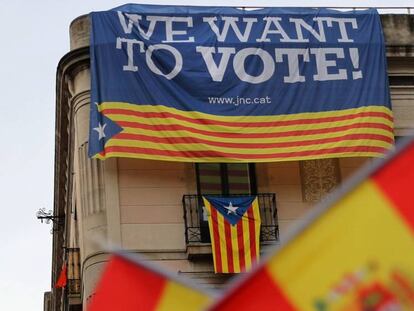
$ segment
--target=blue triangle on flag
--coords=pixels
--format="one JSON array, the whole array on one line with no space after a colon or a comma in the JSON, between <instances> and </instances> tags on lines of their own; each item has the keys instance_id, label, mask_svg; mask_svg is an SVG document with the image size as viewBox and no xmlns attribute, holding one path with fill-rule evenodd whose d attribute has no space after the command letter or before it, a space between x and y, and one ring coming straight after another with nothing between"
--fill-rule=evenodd
<instances>
[{"instance_id":1,"label":"blue triangle on flag","mask_svg":"<svg viewBox=\"0 0 414 311\"><path fill-rule=\"evenodd\" d=\"M124 129L110 119L99 112L97 103L93 104L91 103L90 123L89 138L89 148L88 153L89 157L92 157L98 153L104 151L105 144L109 140L114 136L122 131Z\"/></svg>"},{"instance_id":2,"label":"blue triangle on flag","mask_svg":"<svg viewBox=\"0 0 414 311\"><path fill-rule=\"evenodd\" d=\"M204 196L206 200L210 202L211 206L216 209L219 213L223 215L226 220L232 225L236 225L242 218L246 214L247 210L251 207L252 203L257 196L226 197Z\"/></svg>"}]
</instances>

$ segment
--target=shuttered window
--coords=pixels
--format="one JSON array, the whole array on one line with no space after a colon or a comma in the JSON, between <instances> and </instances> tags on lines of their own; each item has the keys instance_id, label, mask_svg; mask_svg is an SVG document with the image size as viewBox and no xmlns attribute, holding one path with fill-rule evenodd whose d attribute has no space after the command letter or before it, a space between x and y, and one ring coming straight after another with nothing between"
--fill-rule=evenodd
<instances>
[{"instance_id":1,"label":"shuttered window","mask_svg":"<svg viewBox=\"0 0 414 311\"><path fill-rule=\"evenodd\" d=\"M252 194L256 193L256 188L254 164L234 163L200 163L196 165L198 193L201 194L220 194L224 195L235 194Z\"/></svg>"}]
</instances>

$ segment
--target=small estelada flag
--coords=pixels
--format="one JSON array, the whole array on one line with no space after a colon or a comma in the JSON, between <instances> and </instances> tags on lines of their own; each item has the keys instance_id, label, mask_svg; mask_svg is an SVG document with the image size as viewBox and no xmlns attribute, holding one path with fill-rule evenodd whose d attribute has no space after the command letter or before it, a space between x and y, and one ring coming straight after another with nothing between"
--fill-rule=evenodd
<instances>
[{"instance_id":1,"label":"small estelada flag","mask_svg":"<svg viewBox=\"0 0 414 311\"><path fill-rule=\"evenodd\" d=\"M129 258L123 255L115 254L107 264L100 279L93 295L87 309L89 311L112 311L116 310L129 311L137 310L156 311L196 311L205 309L210 300L210 296L198 290L193 286L187 285L177 278L168 275L164 272L149 266L149 264Z\"/></svg>"},{"instance_id":2,"label":"small estelada flag","mask_svg":"<svg viewBox=\"0 0 414 311\"><path fill-rule=\"evenodd\" d=\"M257 196L224 197L204 196L203 199L205 207L207 211L213 254L215 273L237 273L242 272L250 268L255 261L259 258L259 248L260 226L261 222Z\"/></svg>"},{"instance_id":3,"label":"small estelada flag","mask_svg":"<svg viewBox=\"0 0 414 311\"><path fill-rule=\"evenodd\" d=\"M67 283L67 266L65 262L62 267L62 269L58 278L55 285L55 288L62 288L66 287Z\"/></svg>"}]
</instances>

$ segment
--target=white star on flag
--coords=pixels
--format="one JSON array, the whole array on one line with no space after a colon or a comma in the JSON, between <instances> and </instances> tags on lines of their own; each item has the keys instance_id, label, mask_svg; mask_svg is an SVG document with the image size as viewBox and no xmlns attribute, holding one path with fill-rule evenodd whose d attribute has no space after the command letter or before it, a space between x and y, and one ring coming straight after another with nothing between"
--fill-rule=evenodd
<instances>
[{"instance_id":1,"label":"white star on flag","mask_svg":"<svg viewBox=\"0 0 414 311\"><path fill-rule=\"evenodd\" d=\"M105 137L106 137L105 133L104 132L106 125L106 124L105 122L102 126L100 122L98 123L98 127L93 128L93 130L97 131L99 136L98 139L99 140L100 140Z\"/></svg>"},{"instance_id":2,"label":"white star on flag","mask_svg":"<svg viewBox=\"0 0 414 311\"><path fill-rule=\"evenodd\" d=\"M226 210L227 208L227 214L232 214L237 215L236 210L240 207L233 206L231 201L228 206L223 206Z\"/></svg>"}]
</instances>

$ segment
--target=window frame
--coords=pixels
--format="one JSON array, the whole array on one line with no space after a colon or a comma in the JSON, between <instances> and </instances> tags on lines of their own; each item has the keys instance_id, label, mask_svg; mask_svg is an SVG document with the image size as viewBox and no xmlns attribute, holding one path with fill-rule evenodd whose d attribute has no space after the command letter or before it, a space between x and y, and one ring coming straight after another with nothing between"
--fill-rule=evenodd
<instances>
[{"instance_id":1,"label":"window frame","mask_svg":"<svg viewBox=\"0 0 414 311\"><path fill-rule=\"evenodd\" d=\"M221 165L220 166L221 190L221 195L225 196L230 195L229 190L228 170L228 166L234 163L217 163ZM254 163L245 163L248 167L248 175L250 188L250 192L249 194L253 195L257 195L257 190L256 169ZM205 163L195 163L196 184L197 188L197 194L202 195L207 195L210 193L202 193L200 183L200 172L199 165Z\"/></svg>"}]
</instances>

